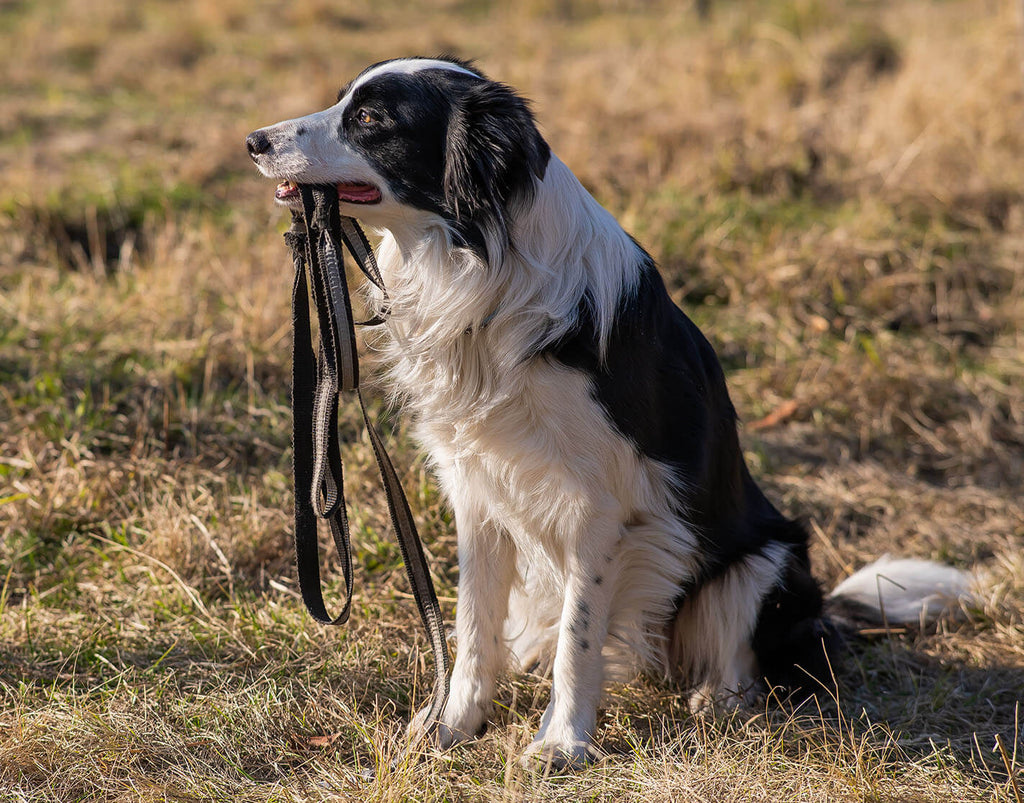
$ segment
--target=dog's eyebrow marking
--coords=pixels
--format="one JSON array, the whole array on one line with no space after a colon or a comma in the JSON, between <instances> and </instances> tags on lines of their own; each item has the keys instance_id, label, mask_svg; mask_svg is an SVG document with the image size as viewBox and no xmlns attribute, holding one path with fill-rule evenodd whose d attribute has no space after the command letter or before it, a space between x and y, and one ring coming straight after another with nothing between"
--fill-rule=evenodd
<instances>
[{"instance_id":1,"label":"dog's eyebrow marking","mask_svg":"<svg viewBox=\"0 0 1024 803\"><path fill-rule=\"evenodd\" d=\"M399 74L410 75L421 71L433 69L444 70L460 73L477 78L482 78L478 74L460 65L448 61L437 59L417 59L399 59L383 63L371 69L354 80L339 93L338 102L340 104L352 95L357 89L376 77L387 74Z\"/></svg>"}]
</instances>

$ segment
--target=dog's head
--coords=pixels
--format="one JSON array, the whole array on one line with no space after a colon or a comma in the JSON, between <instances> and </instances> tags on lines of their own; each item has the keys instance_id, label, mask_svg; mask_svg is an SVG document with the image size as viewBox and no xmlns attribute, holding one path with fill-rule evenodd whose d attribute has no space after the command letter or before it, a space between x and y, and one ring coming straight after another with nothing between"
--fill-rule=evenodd
<instances>
[{"instance_id":1,"label":"dog's head","mask_svg":"<svg viewBox=\"0 0 1024 803\"><path fill-rule=\"evenodd\" d=\"M482 250L489 234L507 242L510 213L515 205L529 201L537 181L544 176L550 153L525 101L504 85L487 79L469 63L457 60L414 58L383 62L367 69L340 92L338 102L324 111L259 129L245 139L251 157L264 175L281 180L274 196L280 204L295 206L300 203L297 184L335 184L344 214L357 217L372 225L390 227L399 222L410 222L409 213L440 217L465 244Z\"/></svg>"}]
</instances>

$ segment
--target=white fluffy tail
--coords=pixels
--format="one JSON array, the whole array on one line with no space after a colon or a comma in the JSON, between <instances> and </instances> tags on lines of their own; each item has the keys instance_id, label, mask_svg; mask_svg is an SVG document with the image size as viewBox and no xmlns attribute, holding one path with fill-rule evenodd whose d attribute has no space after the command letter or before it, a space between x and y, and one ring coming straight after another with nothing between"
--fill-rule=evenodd
<instances>
[{"instance_id":1,"label":"white fluffy tail","mask_svg":"<svg viewBox=\"0 0 1024 803\"><path fill-rule=\"evenodd\" d=\"M907 625L934 621L944 614L955 613L964 604L968 604L975 600L973 576L969 573L943 564L917 559L895 559L885 555L840 583L831 593L830 600L845 608L855 617L879 623Z\"/></svg>"}]
</instances>

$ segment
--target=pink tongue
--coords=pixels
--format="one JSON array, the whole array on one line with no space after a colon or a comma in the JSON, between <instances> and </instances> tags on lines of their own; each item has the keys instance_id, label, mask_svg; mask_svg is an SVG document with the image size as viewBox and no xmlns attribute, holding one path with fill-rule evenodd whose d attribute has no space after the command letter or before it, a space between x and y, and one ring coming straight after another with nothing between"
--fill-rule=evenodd
<instances>
[{"instance_id":1,"label":"pink tongue","mask_svg":"<svg viewBox=\"0 0 1024 803\"><path fill-rule=\"evenodd\" d=\"M357 183L348 184L344 183L338 183L337 188L339 198L347 200L360 201L370 201L377 200L379 196L378 190L372 185Z\"/></svg>"}]
</instances>

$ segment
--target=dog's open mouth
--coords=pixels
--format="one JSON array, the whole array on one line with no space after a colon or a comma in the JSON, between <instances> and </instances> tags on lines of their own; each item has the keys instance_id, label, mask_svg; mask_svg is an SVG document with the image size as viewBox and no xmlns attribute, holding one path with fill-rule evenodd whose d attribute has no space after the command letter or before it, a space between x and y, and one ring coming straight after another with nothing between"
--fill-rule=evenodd
<instances>
[{"instance_id":1,"label":"dog's open mouth","mask_svg":"<svg viewBox=\"0 0 1024 803\"><path fill-rule=\"evenodd\" d=\"M358 204L372 204L379 203L382 197L378 188L371 184L358 182L340 182L336 185L339 201ZM297 202L300 194L298 185L291 181L281 181L275 191L275 199L279 202L286 204Z\"/></svg>"}]
</instances>

